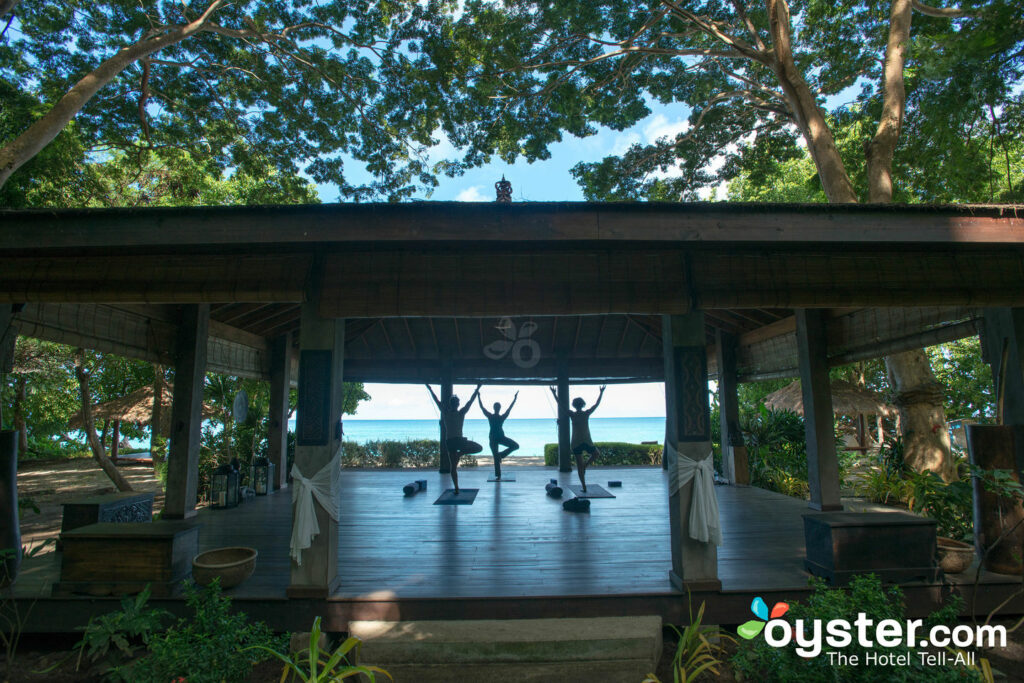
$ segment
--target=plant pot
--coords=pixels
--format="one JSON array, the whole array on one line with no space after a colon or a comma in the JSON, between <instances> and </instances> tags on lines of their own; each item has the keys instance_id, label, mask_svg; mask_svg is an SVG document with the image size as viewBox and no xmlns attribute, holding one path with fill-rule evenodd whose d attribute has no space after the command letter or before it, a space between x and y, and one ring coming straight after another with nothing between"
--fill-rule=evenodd
<instances>
[{"instance_id":1,"label":"plant pot","mask_svg":"<svg viewBox=\"0 0 1024 683\"><path fill-rule=\"evenodd\" d=\"M975 553L974 547L970 544L945 537L938 536L936 540L939 566L946 574L957 574L966 571L971 565L974 559Z\"/></svg>"},{"instance_id":2,"label":"plant pot","mask_svg":"<svg viewBox=\"0 0 1024 683\"><path fill-rule=\"evenodd\" d=\"M216 578L220 578L220 588L225 589L232 588L242 583L253 574L258 553L256 549L245 547L225 547L204 552L196 556L192 561L193 573L193 581L202 586L207 586Z\"/></svg>"},{"instance_id":3,"label":"plant pot","mask_svg":"<svg viewBox=\"0 0 1024 683\"><path fill-rule=\"evenodd\" d=\"M0 588L6 587L16 580L20 566L22 553L18 509L17 482L17 462L18 432L11 430L0 431L0 551L3 555L0 559Z\"/></svg>"}]
</instances>

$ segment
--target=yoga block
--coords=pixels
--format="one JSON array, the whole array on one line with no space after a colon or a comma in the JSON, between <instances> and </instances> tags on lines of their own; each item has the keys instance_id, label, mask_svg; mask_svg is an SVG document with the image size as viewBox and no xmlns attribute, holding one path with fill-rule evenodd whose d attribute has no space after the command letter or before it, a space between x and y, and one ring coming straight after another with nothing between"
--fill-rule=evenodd
<instances>
[{"instance_id":1,"label":"yoga block","mask_svg":"<svg viewBox=\"0 0 1024 683\"><path fill-rule=\"evenodd\" d=\"M868 512L860 513L840 512L804 513L806 553L805 567L810 573L824 578L834 585L844 585L856 574L874 573L884 582L896 582L922 579L934 582L938 577L938 570L935 564L936 548L936 521L904 512Z\"/></svg>"},{"instance_id":2,"label":"yoga block","mask_svg":"<svg viewBox=\"0 0 1024 683\"><path fill-rule=\"evenodd\" d=\"M608 481L608 488L617 487L622 487L622 482L619 480L612 480Z\"/></svg>"},{"instance_id":3,"label":"yoga block","mask_svg":"<svg viewBox=\"0 0 1024 683\"><path fill-rule=\"evenodd\" d=\"M159 521L147 523L98 523L61 533L64 549L62 556L60 581L53 588L53 594L86 593L92 595L120 595L138 593L149 583L154 597L173 595L177 590L180 582L191 575L191 561L198 553L198 525L189 521Z\"/></svg>"}]
</instances>

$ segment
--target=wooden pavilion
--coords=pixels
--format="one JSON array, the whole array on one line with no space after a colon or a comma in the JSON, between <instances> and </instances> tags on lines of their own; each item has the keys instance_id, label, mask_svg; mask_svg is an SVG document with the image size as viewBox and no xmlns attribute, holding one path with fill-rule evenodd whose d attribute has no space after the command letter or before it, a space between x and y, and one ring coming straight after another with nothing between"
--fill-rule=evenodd
<instances>
[{"instance_id":1,"label":"wooden pavilion","mask_svg":"<svg viewBox=\"0 0 1024 683\"><path fill-rule=\"evenodd\" d=\"M736 383L774 377L801 377L806 420L812 509L841 508L827 371L829 367L981 333L996 379L1002 418L1006 424L1024 424L1024 222L1015 207L677 204L411 204L104 210L0 211L0 329L12 321L20 333L175 366L165 518L194 518L202 386L205 371L268 379L273 389L270 450L283 488L288 387L297 382L300 397L295 465L308 478L329 464L339 447L342 380L442 384L443 393L457 383L560 384L665 381L667 410L666 451L699 462L711 454L707 377L718 376L727 479L743 479L728 444L738 444ZM375 609L450 619L487 614L486 595L460 595L440 584L404 600L346 587L346 576L374 576L374 567L347 563L363 544L403 547L396 534L458 533L456 517L432 529L410 516L400 530L344 494L340 517L315 507L321 531L297 563L287 558L289 508L280 495L230 513L272 515L260 521L259 542L288 589L273 599L315 610L333 604L335 627ZM681 589L720 598L709 611L726 624L750 591L800 587L724 581L721 566L751 561L751 538L728 524L747 524L765 534L763 512L789 506L773 499L723 512L723 549L688 536L692 481L653 503L637 502L633 513L666 514L667 524L642 546L663 554L656 581L632 591L611 573L605 582L586 582L587 596L568 586L549 594L536 587L511 614L551 614L550 594L575 599L584 614L651 609L682 616ZM575 571L609 564L615 542L609 539ZM496 353L511 328L530 345L529 351ZM66 598L53 604L57 621L90 610ZM569 472L567 419L558 433L560 471ZM352 487L382 488L381 474L358 473ZM736 488L725 496L737 506L762 494ZM936 600L940 587L920 586L921 604ZM479 543L501 544L506 532L496 529ZM796 537L785 550L787 561L800 553ZM488 561L516 565L515 557L491 555ZM562 390L558 414L567 411L568 391ZM730 554L729 537L749 554ZM568 539L576 522L563 521L560 527ZM441 575L455 569L438 558Z\"/></svg>"}]
</instances>

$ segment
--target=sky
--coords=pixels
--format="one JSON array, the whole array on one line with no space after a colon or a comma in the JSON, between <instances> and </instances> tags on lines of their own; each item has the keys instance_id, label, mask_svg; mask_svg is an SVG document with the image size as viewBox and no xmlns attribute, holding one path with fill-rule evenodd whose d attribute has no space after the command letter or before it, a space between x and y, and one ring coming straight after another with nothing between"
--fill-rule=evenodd
<instances>
[{"instance_id":1,"label":"sky","mask_svg":"<svg viewBox=\"0 0 1024 683\"><path fill-rule=\"evenodd\" d=\"M438 411L424 385L365 384L364 388L371 397L370 401L361 403L355 415L345 419L438 419ZM665 417L665 396L663 383L609 385L594 417ZM504 411L518 390L521 394L509 419L552 418L558 417L554 400L547 387L530 386L518 387L501 385L481 388L481 396L485 406L491 411L494 402L500 402ZM590 407L599 395L599 386L586 385L570 388L571 398L582 397ZM474 386L455 385L454 392L464 402L473 394ZM476 405L467 415L468 419L484 417ZM439 389L435 384L434 391L438 393Z\"/></svg>"}]
</instances>

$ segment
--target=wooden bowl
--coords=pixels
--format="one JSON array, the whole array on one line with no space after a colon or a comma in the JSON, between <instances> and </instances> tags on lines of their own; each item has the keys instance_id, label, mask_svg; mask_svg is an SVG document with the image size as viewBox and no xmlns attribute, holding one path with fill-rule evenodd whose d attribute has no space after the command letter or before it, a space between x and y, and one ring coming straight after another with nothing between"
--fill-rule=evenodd
<instances>
[{"instance_id":1,"label":"wooden bowl","mask_svg":"<svg viewBox=\"0 0 1024 683\"><path fill-rule=\"evenodd\" d=\"M975 550L972 545L942 536L936 538L939 564L940 568L947 574L957 574L966 571L971 565L974 559Z\"/></svg>"},{"instance_id":2,"label":"wooden bowl","mask_svg":"<svg viewBox=\"0 0 1024 683\"><path fill-rule=\"evenodd\" d=\"M207 586L216 578L220 578L220 588L225 589L232 588L240 584L250 577L254 571L258 553L256 549L247 547L226 547L207 551L196 556L192 562L193 571L192 575L195 582L202 586Z\"/></svg>"}]
</instances>

